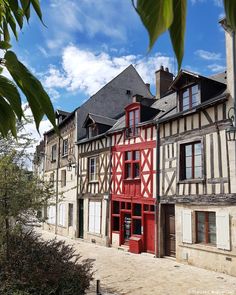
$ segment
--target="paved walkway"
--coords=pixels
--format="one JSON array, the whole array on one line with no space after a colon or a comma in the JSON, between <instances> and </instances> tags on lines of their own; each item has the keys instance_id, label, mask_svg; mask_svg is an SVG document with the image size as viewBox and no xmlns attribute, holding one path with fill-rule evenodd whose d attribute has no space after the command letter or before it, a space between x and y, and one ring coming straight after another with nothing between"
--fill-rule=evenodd
<instances>
[{"instance_id":1,"label":"paved walkway","mask_svg":"<svg viewBox=\"0 0 236 295\"><path fill-rule=\"evenodd\" d=\"M136 255L112 248L108 248L84 242L80 240L74 240L58 236L58 239L65 239L67 243L74 245L83 258L87 258L94 259L95 280L101 280L102 294L113 294L122 295L126 294L133 295L186 295L203 295L224 295L228 294L232 295L236 295L236 277L234 277L178 263L173 260L167 259L160 259L154 258L150 255L146 254ZM53 234L42 231L43 237L47 239L54 238ZM92 283L90 294L94 294L95 287Z\"/></svg>"}]
</instances>

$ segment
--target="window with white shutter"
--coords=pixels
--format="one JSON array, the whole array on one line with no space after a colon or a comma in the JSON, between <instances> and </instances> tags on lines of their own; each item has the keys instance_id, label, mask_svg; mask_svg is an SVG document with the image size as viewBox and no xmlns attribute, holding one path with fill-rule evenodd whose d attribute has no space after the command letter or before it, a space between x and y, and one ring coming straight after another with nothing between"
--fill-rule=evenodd
<instances>
[{"instance_id":1,"label":"window with white shutter","mask_svg":"<svg viewBox=\"0 0 236 295\"><path fill-rule=\"evenodd\" d=\"M184 243L188 243L192 244L192 211L187 209L182 211L182 231L183 241Z\"/></svg>"},{"instance_id":2,"label":"window with white shutter","mask_svg":"<svg viewBox=\"0 0 236 295\"><path fill-rule=\"evenodd\" d=\"M56 213L55 206L49 206L47 209L47 211L48 223L53 224L55 224L55 219Z\"/></svg>"},{"instance_id":3,"label":"window with white shutter","mask_svg":"<svg viewBox=\"0 0 236 295\"><path fill-rule=\"evenodd\" d=\"M225 212L216 212L216 242L217 248L226 250L230 250L230 235L229 218L229 214Z\"/></svg>"},{"instance_id":4,"label":"window with white shutter","mask_svg":"<svg viewBox=\"0 0 236 295\"><path fill-rule=\"evenodd\" d=\"M90 201L89 204L89 232L93 233L100 234L101 230L101 202L99 201Z\"/></svg>"},{"instance_id":5,"label":"window with white shutter","mask_svg":"<svg viewBox=\"0 0 236 295\"><path fill-rule=\"evenodd\" d=\"M65 204L59 204L59 224L60 226L64 226L66 225L65 222Z\"/></svg>"}]
</instances>

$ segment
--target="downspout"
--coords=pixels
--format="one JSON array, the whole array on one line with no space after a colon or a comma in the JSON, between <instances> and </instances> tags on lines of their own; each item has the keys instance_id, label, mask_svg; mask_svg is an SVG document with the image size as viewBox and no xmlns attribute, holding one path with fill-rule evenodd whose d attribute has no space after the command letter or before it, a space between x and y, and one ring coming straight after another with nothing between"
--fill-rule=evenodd
<instances>
[{"instance_id":1,"label":"downspout","mask_svg":"<svg viewBox=\"0 0 236 295\"><path fill-rule=\"evenodd\" d=\"M55 233L57 236L58 226L58 205L59 195L58 191L59 177L60 158L60 135L58 138L58 152L57 157L58 155L57 159L56 174L56 212L55 229Z\"/></svg>"},{"instance_id":2,"label":"downspout","mask_svg":"<svg viewBox=\"0 0 236 295\"><path fill-rule=\"evenodd\" d=\"M110 212L110 205L109 207L111 200L111 172L112 154L112 138L110 135L109 138L106 134L106 136L109 140L109 166L108 183L108 198L106 204L106 225L105 230L106 242L106 246L108 246L109 247L111 243L111 237L109 240L109 236Z\"/></svg>"},{"instance_id":3,"label":"downspout","mask_svg":"<svg viewBox=\"0 0 236 295\"><path fill-rule=\"evenodd\" d=\"M155 209L155 257L158 258L156 257L160 258L161 257L160 254L161 253L160 248L161 245L160 240L161 235L160 230L161 214L160 195L160 185L159 187L160 179L160 138L159 125L157 122L156 129L156 190Z\"/></svg>"},{"instance_id":4,"label":"downspout","mask_svg":"<svg viewBox=\"0 0 236 295\"><path fill-rule=\"evenodd\" d=\"M233 72L234 78L233 76L234 80L233 78L234 84L234 96L233 98L234 102L233 106L234 104L234 110L236 113L236 57L235 48L236 50L235 45L235 31L232 31L232 49L233 53L232 51L233 63ZM236 116L234 113L234 126L236 126Z\"/></svg>"},{"instance_id":5,"label":"downspout","mask_svg":"<svg viewBox=\"0 0 236 295\"><path fill-rule=\"evenodd\" d=\"M76 148L75 152L76 168L76 200L75 198L76 206L76 216L75 220L76 230L75 237L78 238L79 236L79 226L78 217L79 209L78 211L79 205L78 199L79 189L79 148L77 143L78 137L78 128L77 111L75 111L75 126L76 124L75 133L75 140L76 138L75 145Z\"/></svg>"}]
</instances>

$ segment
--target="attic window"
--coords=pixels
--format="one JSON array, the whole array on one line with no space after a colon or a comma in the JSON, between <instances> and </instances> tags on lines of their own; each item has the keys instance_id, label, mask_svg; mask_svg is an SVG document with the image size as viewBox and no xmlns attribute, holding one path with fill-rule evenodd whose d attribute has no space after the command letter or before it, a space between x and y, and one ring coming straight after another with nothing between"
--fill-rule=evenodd
<instances>
[{"instance_id":1,"label":"attic window","mask_svg":"<svg viewBox=\"0 0 236 295\"><path fill-rule=\"evenodd\" d=\"M138 134L138 128L137 126L140 122L140 108L135 108L128 112L127 113L127 137L137 136Z\"/></svg>"},{"instance_id":2,"label":"attic window","mask_svg":"<svg viewBox=\"0 0 236 295\"><path fill-rule=\"evenodd\" d=\"M180 98L180 111L183 111L194 108L195 107L200 103L200 98L199 85L196 85L196 84L192 86L184 89L181 91L179 96Z\"/></svg>"},{"instance_id":3,"label":"attic window","mask_svg":"<svg viewBox=\"0 0 236 295\"><path fill-rule=\"evenodd\" d=\"M88 137L91 138L97 135L98 135L98 129L96 124L92 124L88 126Z\"/></svg>"}]
</instances>

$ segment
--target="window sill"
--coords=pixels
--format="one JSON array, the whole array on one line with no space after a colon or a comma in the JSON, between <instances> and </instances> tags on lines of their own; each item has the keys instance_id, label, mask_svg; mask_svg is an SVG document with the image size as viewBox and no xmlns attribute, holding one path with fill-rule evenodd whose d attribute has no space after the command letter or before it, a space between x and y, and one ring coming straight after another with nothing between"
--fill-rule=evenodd
<instances>
[{"instance_id":1,"label":"window sill","mask_svg":"<svg viewBox=\"0 0 236 295\"><path fill-rule=\"evenodd\" d=\"M63 156L62 154L62 158L67 158L68 156L68 154L64 154Z\"/></svg>"},{"instance_id":2,"label":"window sill","mask_svg":"<svg viewBox=\"0 0 236 295\"><path fill-rule=\"evenodd\" d=\"M205 179L204 178L201 178L197 179L190 179L180 180L179 179L178 184L193 183L204 183L205 181Z\"/></svg>"},{"instance_id":3,"label":"window sill","mask_svg":"<svg viewBox=\"0 0 236 295\"><path fill-rule=\"evenodd\" d=\"M196 243L190 244L182 242L184 243L178 245L183 248L188 248L190 249L203 251L208 252L219 254L227 254L232 251L230 250L225 250L217 248L218 247L211 244Z\"/></svg>"},{"instance_id":4,"label":"window sill","mask_svg":"<svg viewBox=\"0 0 236 295\"><path fill-rule=\"evenodd\" d=\"M95 184L99 182L98 180L92 180L88 182L90 183L88 184L92 183L90 184Z\"/></svg>"},{"instance_id":5,"label":"window sill","mask_svg":"<svg viewBox=\"0 0 236 295\"><path fill-rule=\"evenodd\" d=\"M128 178L123 180L125 181L123 182L140 182L141 180L141 178Z\"/></svg>"},{"instance_id":6,"label":"window sill","mask_svg":"<svg viewBox=\"0 0 236 295\"><path fill-rule=\"evenodd\" d=\"M99 237L101 238L102 236L101 232L100 234L88 231L88 233L87 234Z\"/></svg>"}]
</instances>

